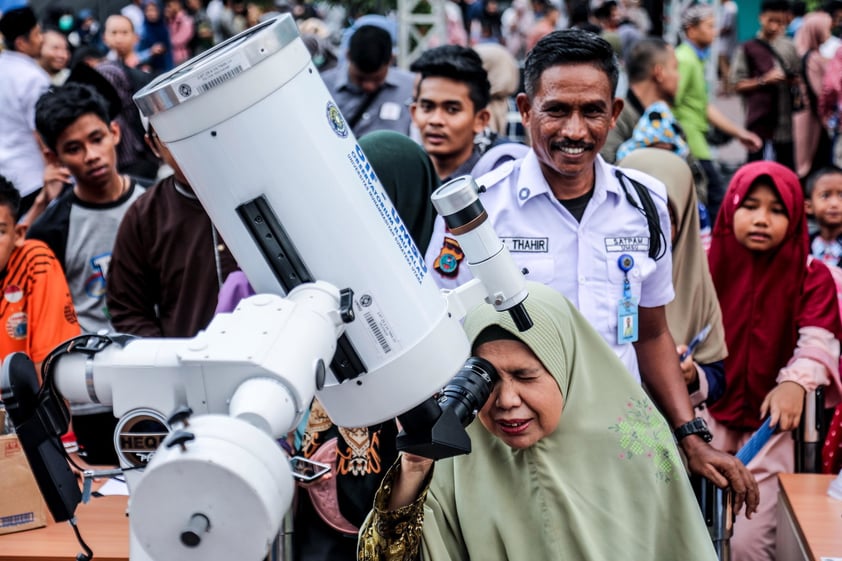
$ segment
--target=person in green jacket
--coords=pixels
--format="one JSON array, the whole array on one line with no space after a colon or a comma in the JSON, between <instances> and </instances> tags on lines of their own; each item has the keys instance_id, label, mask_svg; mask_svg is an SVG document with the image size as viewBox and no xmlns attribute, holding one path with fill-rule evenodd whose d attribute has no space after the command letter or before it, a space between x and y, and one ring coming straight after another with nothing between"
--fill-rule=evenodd
<instances>
[{"instance_id":1,"label":"person in green jacket","mask_svg":"<svg viewBox=\"0 0 842 561\"><path fill-rule=\"evenodd\" d=\"M714 162L706 136L711 125L740 141L751 152L758 150L763 145L760 137L728 119L722 112L709 102L708 86L705 77L705 62L709 55L711 45L716 37L715 11L711 5L697 4L687 9L682 15L681 26L686 40L674 50L678 61L680 78L673 110L685 133L693 157L697 159L704 170L708 180L708 198L707 205L712 215L716 215L724 194L725 185Z\"/></svg>"}]
</instances>

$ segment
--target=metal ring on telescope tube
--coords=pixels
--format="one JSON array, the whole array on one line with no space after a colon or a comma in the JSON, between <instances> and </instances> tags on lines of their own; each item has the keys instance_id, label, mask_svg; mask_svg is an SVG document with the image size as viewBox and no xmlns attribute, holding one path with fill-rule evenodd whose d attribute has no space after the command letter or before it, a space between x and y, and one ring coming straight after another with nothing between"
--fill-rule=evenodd
<instances>
[{"instance_id":1,"label":"metal ring on telescope tube","mask_svg":"<svg viewBox=\"0 0 842 561\"><path fill-rule=\"evenodd\" d=\"M142 114L148 117L158 113L164 112L201 94L196 88L194 80L196 76L216 68L230 66L230 71L235 72L243 64L238 64L239 59L246 63L244 71L271 56L299 38L298 28L291 15L285 14L261 23L213 47L172 70L161 75L140 91L134 99ZM186 91L192 94L183 95Z\"/></svg>"}]
</instances>

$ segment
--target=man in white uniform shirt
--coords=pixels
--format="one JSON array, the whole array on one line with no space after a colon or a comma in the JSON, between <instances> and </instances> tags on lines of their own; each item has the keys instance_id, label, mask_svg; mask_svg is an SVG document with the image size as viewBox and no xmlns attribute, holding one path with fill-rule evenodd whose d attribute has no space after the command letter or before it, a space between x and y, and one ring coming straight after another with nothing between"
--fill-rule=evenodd
<instances>
[{"instance_id":1,"label":"man in white uniform shirt","mask_svg":"<svg viewBox=\"0 0 842 561\"><path fill-rule=\"evenodd\" d=\"M673 299L669 228L665 186L645 174L608 165L598 155L624 104L614 96L619 73L611 45L596 35L579 29L555 31L541 39L526 59L524 80L526 93L517 96L518 107L525 127L529 129L533 147L524 159L501 166L481 179L487 190L480 198L495 228L528 278L550 285L564 294L605 338L635 377L641 379L676 433L691 470L722 487L729 485L736 491L738 508L744 499L748 513L756 509L758 498L756 482L739 460L710 447L705 423L695 417L679 366L675 343L668 331L664 306ZM435 280L447 288L460 284L470 277L460 248L439 217L427 253L427 263Z\"/></svg>"}]
</instances>

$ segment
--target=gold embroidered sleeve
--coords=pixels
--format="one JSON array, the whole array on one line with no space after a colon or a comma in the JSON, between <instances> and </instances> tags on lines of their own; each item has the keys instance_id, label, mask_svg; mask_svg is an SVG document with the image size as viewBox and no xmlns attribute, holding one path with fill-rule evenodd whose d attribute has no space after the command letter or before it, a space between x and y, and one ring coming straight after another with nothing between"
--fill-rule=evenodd
<instances>
[{"instance_id":1,"label":"gold embroidered sleeve","mask_svg":"<svg viewBox=\"0 0 842 561\"><path fill-rule=\"evenodd\" d=\"M418 496L413 503L395 510L387 510L395 479L400 472L402 462L399 457L386 474L375 496L374 507L366 519L359 533L358 544L358 561L417 561L420 557L420 549L424 511L424 504L434 470L431 469Z\"/></svg>"}]
</instances>

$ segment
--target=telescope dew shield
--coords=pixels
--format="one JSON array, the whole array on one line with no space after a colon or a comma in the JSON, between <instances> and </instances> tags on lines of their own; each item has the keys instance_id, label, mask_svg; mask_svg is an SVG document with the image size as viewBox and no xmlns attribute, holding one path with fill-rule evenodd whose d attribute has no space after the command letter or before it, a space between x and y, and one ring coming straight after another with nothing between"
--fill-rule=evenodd
<instances>
[{"instance_id":1,"label":"telescope dew shield","mask_svg":"<svg viewBox=\"0 0 842 561\"><path fill-rule=\"evenodd\" d=\"M533 325L523 303L528 294L523 275L493 228L478 195L479 189L472 176L466 175L451 180L435 191L431 198L434 208L443 218L451 234L455 236L465 254L469 268L474 276L481 280L488 293L486 301L494 306L497 311L508 311L519 330L524 332Z\"/></svg>"},{"instance_id":2,"label":"telescope dew shield","mask_svg":"<svg viewBox=\"0 0 842 561\"><path fill-rule=\"evenodd\" d=\"M445 385L469 354L469 344L457 319L448 317L447 303L427 271L424 260L311 61L292 17L287 14L253 27L163 75L135 95L136 102L174 158L257 293L286 294L296 283L314 279L352 290L355 320L345 325L346 367L363 374L341 383L345 376L332 370L318 396L334 422L342 426L374 425L416 405Z\"/></svg>"}]
</instances>

